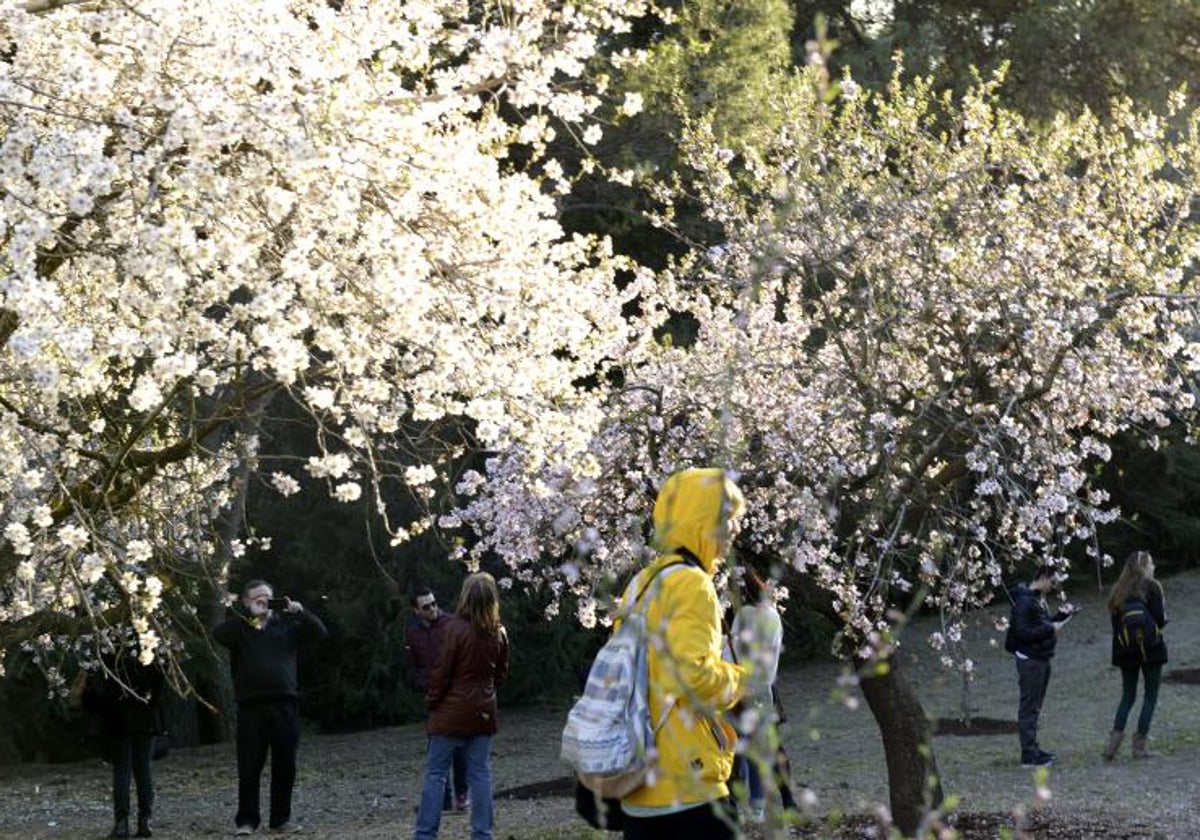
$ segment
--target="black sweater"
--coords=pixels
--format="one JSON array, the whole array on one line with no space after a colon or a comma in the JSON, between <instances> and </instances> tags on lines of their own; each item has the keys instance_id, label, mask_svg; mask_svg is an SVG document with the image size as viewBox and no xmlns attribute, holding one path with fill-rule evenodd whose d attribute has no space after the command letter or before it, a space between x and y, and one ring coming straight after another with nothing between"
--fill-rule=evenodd
<instances>
[{"instance_id":1,"label":"black sweater","mask_svg":"<svg viewBox=\"0 0 1200 840\"><path fill-rule=\"evenodd\" d=\"M1031 659L1048 660L1054 656L1057 640L1057 635L1053 626L1054 622L1064 620L1068 614L1060 611L1052 617L1048 614L1044 600L1040 595L1023 584L1017 584L1009 592L1013 602L1011 620L1011 624L1015 637L1017 652Z\"/></svg>"},{"instance_id":2,"label":"black sweater","mask_svg":"<svg viewBox=\"0 0 1200 840\"><path fill-rule=\"evenodd\" d=\"M296 699L298 695L297 652L301 643L326 637L329 633L322 621L310 611L303 610L298 613L272 613L268 622L260 630L240 615L234 615L213 629L212 636L229 650L236 698L239 703L271 702Z\"/></svg>"}]
</instances>

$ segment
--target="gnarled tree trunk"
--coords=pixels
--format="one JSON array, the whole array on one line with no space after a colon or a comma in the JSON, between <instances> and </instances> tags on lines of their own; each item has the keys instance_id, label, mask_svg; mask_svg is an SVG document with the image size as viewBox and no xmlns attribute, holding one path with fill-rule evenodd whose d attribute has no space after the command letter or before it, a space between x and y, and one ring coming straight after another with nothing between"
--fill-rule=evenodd
<instances>
[{"instance_id":1,"label":"gnarled tree trunk","mask_svg":"<svg viewBox=\"0 0 1200 840\"><path fill-rule=\"evenodd\" d=\"M889 662L887 668L865 670L873 675L862 679L861 688L881 733L888 772L891 811L895 825L907 838L915 835L924 815L929 809L939 807L943 800L943 792L932 745L932 726L916 694L898 672L894 662Z\"/></svg>"}]
</instances>

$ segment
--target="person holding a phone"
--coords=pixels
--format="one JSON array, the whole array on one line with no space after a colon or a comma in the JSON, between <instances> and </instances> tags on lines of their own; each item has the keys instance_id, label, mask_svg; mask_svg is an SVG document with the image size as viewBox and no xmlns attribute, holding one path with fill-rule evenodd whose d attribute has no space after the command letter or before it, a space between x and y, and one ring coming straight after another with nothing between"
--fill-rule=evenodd
<instances>
[{"instance_id":1,"label":"person holding a phone","mask_svg":"<svg viewBox=\"0 0 1200 840\"><path fill-rule=\"evenodd\" d=\"M1009 591L1013 607L1005 648L1014 655L1019 683L1018 725L1022 767L1045 767L1053 764L1056 755L1042 749L1038 742L1038 723L1051 672L1051 661L1055 651L1058 633L1074 613L1061 609L1051 617L1044 597L1057 587L1054 569L1047 565L1041 565L1028 585L1018 584Z\"/></svg>"},{"instance_id":2,"label":"person holding a phone","mask_svg":"<svg viewBox=\"0 0 1200 840\"><path fill-rule=\"evenodd\" d=\"M244 586L240 602L245 612L237 611L212 631L213 638L228 649L237 705L236 747L239 783L238 809L235 816L236 834L249 835L260 825L260 780L269 750L271 757L269 828L286 832L291 826L291 801L296 772L296 761L299 738L297 656L300 646L329 635L324 623L295 599L274 597L273 587L264 580L251 580Z\"/></svg>"}]
</instances>

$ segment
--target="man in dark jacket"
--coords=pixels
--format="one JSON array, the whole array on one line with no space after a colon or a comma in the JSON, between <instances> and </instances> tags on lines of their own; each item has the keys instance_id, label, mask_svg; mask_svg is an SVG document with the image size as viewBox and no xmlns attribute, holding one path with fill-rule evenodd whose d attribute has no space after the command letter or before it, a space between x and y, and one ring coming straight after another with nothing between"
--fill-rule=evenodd
<instances>
[{"instance_id":1,"label":"man in dark jacket","mask_svg":"<svg viewBox=\"0 0 1200 840\"><path fill-rule=\"evenodd\" d=\"M406 651L408 655L408 680L411 687L424 698L430 687L432 674L440 655L443 634L452 617L440 611L436 598L429 586L419 585L414 588L410 603L414 612L405 629ZM465 756L461 748L455 748L452 758L452 778L448 778L442 810L465 810L469 801L466 774Z\"/></svg>"},{"instance_id":2,"label":"man in dark jacket","mask_svg":"<svg viewBox=\"0 0 1200 840\"><path fill-rule=\"evenodd\" d=\"M259 784L269 748L272 760L271 771L269 827L288 831L299 738L297 654L300 644L325 637L329 633L322 621L295 600L284 598L275 603L272 586L263 580L252 580L245 586L241 600L247 614L235 614L211 631L215 640L228 648L238 709L236 737L239 784L239 803L235 821L238 834L251 834L260 825Z\"/></svg>"},{"instance_id":3,"label":"man in dark jacket","mask_svg":"<svg viewBox=\"0 0 1200 840\"><path fill-rule=\"evenodd\" d=\"M1012 611L1006 646L1014 655L1018 676L1020 697L1018 712L1018 722L1022 764L1025 768L1051 766L1055 754L1040 749L1037 738L1039 717L1051 672L1051 660L1054 654L1059 632L1071 613L1060 609L1053 617L1049 615L1044 596L1056 586L1054 570L1044 564L1037 571L1030 585L1019 584L1011 589Z\"/></svg>"}]
</instances>

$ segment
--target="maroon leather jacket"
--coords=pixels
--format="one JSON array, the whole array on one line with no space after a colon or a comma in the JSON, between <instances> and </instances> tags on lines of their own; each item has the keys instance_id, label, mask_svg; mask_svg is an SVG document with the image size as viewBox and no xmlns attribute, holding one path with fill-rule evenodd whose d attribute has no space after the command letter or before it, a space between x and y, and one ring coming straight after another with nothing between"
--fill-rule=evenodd
<instances>
[{"instance_id":1,"label":"maroon leather jacket","mask_svg":"<svg viewBox=\"0 0 1200 840\"><path fill-rule=\"evenodd\" d=\"M429 713L427 731L431 734L465 737L497 733L497 689L507 674L509 657L508 638L502 627L497 637L480 634L469 622L454 615L442 630L440 656L432 674L430 687L426 694L426 702Z\"/></svg>"}]
</instances>

